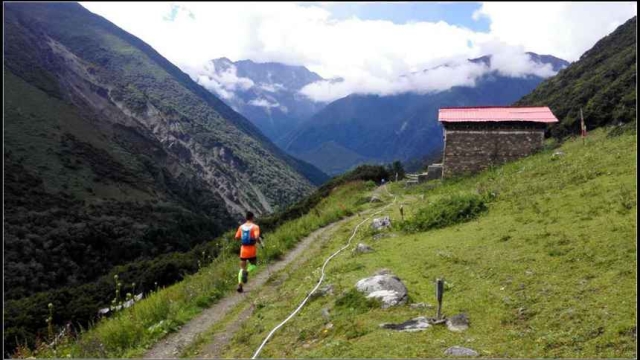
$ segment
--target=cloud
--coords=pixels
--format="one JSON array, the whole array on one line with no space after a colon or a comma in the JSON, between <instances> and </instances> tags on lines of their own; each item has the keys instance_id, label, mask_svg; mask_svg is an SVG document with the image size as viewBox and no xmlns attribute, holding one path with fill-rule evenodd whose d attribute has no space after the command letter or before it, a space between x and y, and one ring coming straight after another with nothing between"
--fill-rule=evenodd
<instances>
[{"instance_id":1,"label":"cloud","mask_svg":"<svg viewBox=\"0 0 640 360\"><path fill-rule=\"evenodd\" d=\"M277 102L272 103L267 100L263 98L257 98L259 99L254 99L248 102L248 104L253 106L260 107L269 108L280 107L280 104Z\"/></svg>"},{"instance_id":2,"label":"cloud","mask_svg":"<svg viewBox=\"0 0 640 360\"><path fill-rule=\"evenodd\" d=\"M384 96L409 92L420 93L426 93L446 90L454 86L475 86L476 78L489 71L488 67L482 64L460 63L449 66L439 67L426 71L413 73L390 80L379 77L374 77L359 79L346 79L342 82L318 81L303 87L300 92L314 101L323 102L329 102L353 94L372 94Z\"/></svg>"},{"instance_id":3,"label":"cloud","mask_svg":"<svg viewBox=\"0 0 640 360\"><path fill-rule=\"evenodd\" d=\"M276 92L285 90L285 89L284 85L278 83L274 83L270 84L260 83L259 86L262 89L266 91L274 93Z\"/></svg>"},{"instance_id":4,"label":"cloud","mask_svg":"<svg viewBox=\"0 0 640 360\"><path fill-rule=\"evenodd\" d=\"M545 78L552 76L556 74L551 64L545 64L534 62L530 55L526 54L525 49L520 46L510 46L502 42L490 41L480 46L482 52L486 54L491 54L491 63L490 70L498 72L501 75L509 77L524 77L533 75Z\"/></svg>"},{"instance_id":5,"label":"cloud","mask_svg":"<svg viewBox=\"0 0 640 360\"><path fill-rule=\"evenodd\" d=\"M550 68L534 64L524 55L525 51L548 54L574 61L599 39L636 14L635 3L484 3L473 16L477 19L485 16L491 24L489 32L479 32L444 22L411 22L400 24L382 20L363 20L356 17L337 19L332 16L330 3L323 6L314 3L251 3L211 2L195 3L182 2L177 5L170 3L89 2L81 4L142 39L202 84L229 99L237 89L255 86L231 71L215 77L204 67L210 59L225 57L235 60L248 59L258 62L279 62L291 65L302 65L326 78L342 77L345 81L333 83L321 82L309 85L302 90L304 94L318 101L326 101L354 93L392 94L402 91L438 91L454 85L473 86L479 68L465 64L463 60L493 53L492 69L508 76L525 76L530 73L545 77L552 73ZM421 71L448 62L455 62L458 71L443 69L422 75Z\"/></svg>"},{"instance_id":6,"label":"cloud","mask_svg":"<svg viewBox=\"0 0 640 360\"><path fill-rule=\"evenodd\" d=\"M482 4L481 8L474 13L474 18L487 17L490 21L490 32L492 36L507 44L512 45L524 46L527 50L541 54L550 54L571 61L577 60L581 54L590 48L601 38L615 30L618 26L637 14L637 2L589 2L537 2L525 3L490 2Z\"/></svg>"},{"instance_id":7,"label":"cloud","mask_svg":"<svg viewBox=\"0 0 640 360\"><path fill-rule=\"evenodd\" d=\"M224 68L218 70L212 61L208 61L201 65L185 66L183 69L192 79L209 90L216 93L225 99L230 99L235 97L235 90L247 90L251 88L255 85L251 79L237 76L237 67L230 63Z\"/></svg>"},{"instance_id":8,"label":"cloud","mask_svg":"<svg viewBox=\"0 0 640 360\"><path fill-rule=\"evenodd\" d=\"M248 105L264 108L266 112L270 113L272 108L278 108L281 112L286 113L288 113L288 108L285 106L278 103L277 101L271 102L269 100L262 98L256 98L258 99L249 100Z\"/></svg>"},{"instance_id":9,"label":"cloud","mask_svg":"<svg viewBox=\"0 0 640 360\"><path fill-rule=\"evenodd\" d=\"M529 55L518 48L494 45L487 47L493 49L491 57L490 65L470 62L466 59L458 59L447 61L445 65L438 66L424 71L413 72L391 80L370 77L359 80L352 80L348 79L340 82L326 80L315 82L304 87L299 91L304 95L315 101L322 102L329 102L346 96L350 94L374 94L384 96L410 92L422 94L447 90L455 86L461 86L474 87L479 77L492 72L496 72L501 75L511 77L524 77L533 75L545 78L556 74L550 64L543 64L533 61Z\"/></svg>"}]
</instances>

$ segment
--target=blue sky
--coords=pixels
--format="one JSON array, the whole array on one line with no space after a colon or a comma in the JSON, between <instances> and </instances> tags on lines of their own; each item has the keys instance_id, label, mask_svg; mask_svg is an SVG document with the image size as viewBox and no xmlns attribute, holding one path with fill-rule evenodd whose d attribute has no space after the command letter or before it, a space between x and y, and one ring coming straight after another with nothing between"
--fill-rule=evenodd
<instances>
[{"instance_id":1,"label":"blue sky","mask_svg":"<svg viewBox=\"0 0 640 360\"><path fill-rule=\"evenodd\" d=\"M477 2L472 3L466 2L462 3L446 2L422 2L366 3L336 3L326 8L332 13L332 17L339 20L347 19L355 16L363 20L387 20L399 25L411 22L417 22L421 21L434 22L443 21L453 25L464 27L477 32L488 32L490 24L489 19L485 17L474 20L472 17L473 13L481 8L481 3Z\"/></svg>"}]
</instances>

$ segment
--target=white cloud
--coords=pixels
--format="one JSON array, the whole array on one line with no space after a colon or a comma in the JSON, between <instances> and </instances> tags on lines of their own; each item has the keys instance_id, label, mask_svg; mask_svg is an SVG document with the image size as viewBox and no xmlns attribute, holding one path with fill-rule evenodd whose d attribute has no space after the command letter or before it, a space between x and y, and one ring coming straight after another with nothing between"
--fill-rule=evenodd
<instances>
[{"instance_id":1,"label":"white cloud","mask_svg":"<svg viewBox=\"0 0 640 360\"><path fill-rule=\"evenodd\" d=\"M280 107L280 104L277 102L272 103L267 100L263 98L257 98L259 99L254 99L248 102L248 104L254 106L258 107L271 108Z\"/></svg>"},{"instance_id":2,"label":"white cloud","mask_svg":"<svg viewBox=\"0 0 640 360\"><path fill-rule=\"evenodd\" d=\"M354 92L388 94L403 91L437 91L456 85L472 86L479 71L476 67L466 65L462 60L485 55L490 49L495 56L491 67L508 76L524 76L528 74L547 76L553 72L530 61L522 52L531 51L541 54L549 54L573 61L600 39L636 13L635 3L484 3L474 18L487 17L491 24L490 33L477 32L443 22L415 22L396 24L391 21L331 18L331 5L284 3L178 3L95 3L81 4L142 39L205 86L228 98L238 89L254 86L231 71L217 77L211 75L203 65L213 58L227 57L234 60L249 59L259 62L273 61L293 65L303 65L325 78L342 77L345 81L332 84L322 82L304 87L303 93L319 101L332 100ZM457 71L443 69L422 74L421 70L452 61L458 64ZM413 72L419 72L413 76L401 77Z\"/></svg>"},{"instance_id":3,"label":"white cloud","mask_svg":"<svg viewBox=\"0 0 640 360\"><path fill-rule=\"evenodd\" d=\"M251 79L237 76L237 69L233 64L229 64L226 68L217 70L212 61L208 61L201 65L188 65L183 67L183 71L190 75L192 79L209 90L216 93L226 100L235 97L235 90L247 90L255 85Z\"/></svg>"},{"instance_id":4,"label":"white cloud","mask_svg":"<svg viewBox=\"0 0 640 360\"><path fill-rule=\"evenodd\" d=\"M491 2L483 3L481 8L474 14L474 18L485 16L491 21L490 30L492 36L508 44L523 46L528 50L540 54L550 54L571 61L577 60L581 54L590 48L601 38L615 30L618 26L637 14L637 2L602 2L598 3L572 2L538 2L522 3Z\"/></svg>"},{"instance_id":5,"label":"white cloud","mask_svg":"<svg viewBox=\"0 0 640 360\"><path fill-rule=\"evenodd\" d=\"M299 92L316 101L327 102L355 93L362 94L393 95L407 92L424 93L443 91L455 86L475 86L477 79L483 75L494 71L504 76L513 77L522 77L534 75L546 78L556 73L550 64L542 64L534 62L522 49L501 44L488 43L492 46L483 46L483 49L493 49L487 53L492 54L490 66L480 63L473 63L463 58L446 61L446 66L438 66L425 71L420 71L405 75L389 80L371 77L361 79L360 81L348 79L342 82L328 81L319 81L306 86Z\"/></svg>"},{"instance_id":6,"label":"white cloud","mask_svg":"<svg viewBox=\"0 0 640 360\"><path fill-rule=\"evenodd\" d=\"M266 84L264 83L260 83L259 86L262 89L266 91L274 93L276 92L285 90L285 89L284 85L277 83Z\"/></svg>"},{"instance_id":7,"label":"white cloud","mask_svg":"<svg viewBox=\"0 0 640 360\"><path fill-rule=\"evenodd\" d=\"M534 75L545 78L556 75L551 64L543 64L534 62L522 46L509 46L500 42L491 41L481 45L482 53L491 54L491 70L496 71L503 76L514 77L522 77L530 75Z\"/></svg>"}]
</instances>

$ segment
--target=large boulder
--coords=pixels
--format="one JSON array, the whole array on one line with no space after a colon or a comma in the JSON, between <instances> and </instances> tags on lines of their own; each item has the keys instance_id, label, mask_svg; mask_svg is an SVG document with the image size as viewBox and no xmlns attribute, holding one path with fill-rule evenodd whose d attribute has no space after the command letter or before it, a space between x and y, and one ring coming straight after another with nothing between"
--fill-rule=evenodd
<instances>
[{"instance_id":1,"label":"large boulder","mask_svg":"<svg viewBox=\"0 0 640 360\"><path fill-rule=\"evenodd\" d=\"M407 303L406 302L408 297L407 289L400 279L397 276L389 274L385 274L381 275L377 275L359 280L356 284L356 289L365 294L367 298L373 298L379 300L382 304L382 308L386 308Z\"/></svg>"},{"instance_id":2,"label":"large boulder","mask_svg":"<svg viewBox=\"0 0 640 360\"><path fill-rule=\"evenodd\" d=\"M387 228L391 226L391 222L389 216L384 216L386 217L378 218L374 218L371 225L372 228L377 231Z\"/></svg>"}]
</instances>

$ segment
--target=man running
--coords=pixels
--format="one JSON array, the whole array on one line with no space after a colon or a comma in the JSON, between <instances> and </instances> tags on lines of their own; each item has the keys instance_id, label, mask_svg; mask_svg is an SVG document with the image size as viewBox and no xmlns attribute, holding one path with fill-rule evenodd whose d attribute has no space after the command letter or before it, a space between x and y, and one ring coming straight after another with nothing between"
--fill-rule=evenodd
<instances>
[{"instance_id":1,"label":"man running","mask_svg":"<svg viewBox=\"0 0 640 360\"><path fill-rule=\"evenodd\" d=\"M256 242L261 244L260 230L259 226L253 223L254 215L252 212L248 211L246 215L246 222L239 227L234 238L241 241L240 258L240 264L241 268L238 274L238 285L237 292L242 293L243 291L243 284L247 284L249 273L254 271L257 267L256 246ZM247 267L247 260L249 264Z\"/></svg>"}]
</instances>

